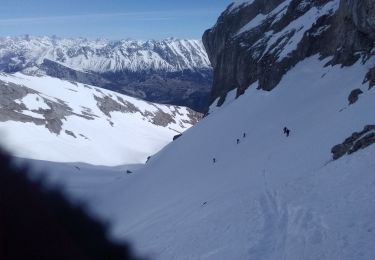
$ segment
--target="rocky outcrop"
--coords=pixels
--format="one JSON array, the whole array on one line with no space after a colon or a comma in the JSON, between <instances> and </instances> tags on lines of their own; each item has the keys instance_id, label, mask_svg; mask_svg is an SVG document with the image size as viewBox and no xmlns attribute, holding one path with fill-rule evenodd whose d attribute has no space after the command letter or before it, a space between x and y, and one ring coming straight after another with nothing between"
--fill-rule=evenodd
<instances>
[{"instance_id":1,"label":"rocky outcrop","mask_svg":"<svg viewBox=\"0 0 375 260\"><path fill-rule=\"evenodd\" d=\"M333 147L331 151L333 156L333 159L336 160L340 158L346 154L350 154L354 153L371 145L375 143L375 125L366 125L362 131L353 133L350 137L346 138L344 142Z\"/></svg>"},{"instance_id":2,"label":"rocky outcrop","mask_svg":"<svg viewBox=\"0 0 375 260\"><path fill-rule=\"evenodd\" d=\"M374 14L375 9L373 0L358 1L352 0L272 0L268 1L254 0L230 6L222 13L214 27L206 31L203 37L203 41L214 70L213 88L211 94L210 103L219 98L218 106L224 101L227 93L233 89L237 89L237 96L242 94L252 84L257 82L260 89L269 91L275 88L285 74L295 65L306 58L315 55L320 55L321 58L332 57L327 65L340 64L344 66L349 66L361 59L365 59L369 57L374 46L375 26ZM373 85L375 73L370 71L365 81Z\"/></svg>"},{"instance_id":3,"label":"rocky outcrop","mask_svg":"<svg viewBox=\"0 0 375 260\"><path fill-rule=\"evenodd\" d=\"M7 82L0 81L0 122L12 121L28 123L33 123L36 125L44 125L51 133L60 134L62 129L63 121L68 116L75 115L90 120L95 119L89 115L86 115L74 113L72 109L64 102L60 100L54 101L48 99L35 90L22 86ZM26 105L21 100L30 94L35 95L37 99L43 102L47 106L43 108L33 109L28 109Z\"/></svg>"},{"instance_id":4,"label":"rocky outcrop","mask_svg":"<svg viewBox=\"0 0 375 260\"><path fill-rule=\"evenodd\" d=\"M106 95L103 96L105 97L99 97L95 95L94 94L94 98L97 102L98 107L106 116L111 117L111 112L131 113L135 113L141 111L129 102L124 101L122 98L118 97L118 102L111 97Z\"/></svg>"},{"instance_id":5,"label":"rocky outcrop","mask_svg":"<svg viewBox=\"0 0 375 260\"><path fill-rule=\"evenodd\" d=\"M363 91L360 89L356 89L352 91L348 97L349 105L351 105L358 101L359 97L359 95L363 94Z\"/></svg>"},{"instance_id":6,"label":"rocky outcrop","mask_svg":"<svg viewBox=\"0 0 375 260\"><path fill-rule=\"evenodd\" d=\"M73 138L77 138L75 134L74 133L74 132L67 130L65 130L65 133L68 135L72 136Z\"/></svg>"},{"instance_id":7,"label":"rocky outcrop","mask_svg":"<svg viewBox=\"0 0 375 260\"><path fill-rule=\"evenodd\" d=\"M371 69L370 69L366 76L365 82L369 82L369 90L373 87L375 86L375 67Z\"/></svg>"},{"instance_id":8,"label":"rocky outcrop","mask_svg":"<svg viewBox=\"0 0 375 260\"><path fill-rule=\"evenodd\" d=\"M372 0L345 0L344 2L346 6L348 12L356 27L359 30L365 34L373 40L375 40L375 2Z\"/></svg>"},{"instance_id":9,"label":"rocky outcrop","mask_svg":"<svg viewBox=\"0 0 375 260\"><path fill-rule=\"evenodd\" d=\"M103 96L101 97L94 95L94 99L97 101L97 105L100 110L107 116L111 119L111 112L132 113L140 113L143 117L148 119L152 124L159 126L165 127L172 123L176 124L176 118L177 114L182 115L179 111L180 108L171 106L169 106L171 113L165 112L157 106L150 103L150 105L154 107L156 111L143 111L137 107L133 104L118 96L116 101L113 97L103 94ZM203 116L199 113L187 108L188 112L187 116L190 120L182 120L182 123L192 124L193 125L197 123Z\"/></svg>"},{"instance_id":10,"label":"rocky outcrop","mask_svg":"<svg viewBox=\"0 0 375 260\"><path fill-rule=\"evenodd\" d=\"M37 92L31 89L24 87L20 87L14 84L0 81L0 122L3 122L11 120L21 122L32 122L37 125L44 125L45 121L39 118L35 118L29 115L24 114L21 112L28 109L22 102L17 102L15 101L21 99L29 94L36 94Z\"/></svg>"},{"instance_id":11,"label":"rocky outcrop","mask_svg":"<svg viewBox=\"0 0 375 260\"><path fill-rule=\"evenodd\" d=\"M173 142L174 141L181 137L183 135L181 134L177 134L179 135L175 135L173 138Z\"/></svg>"}]
</instances>

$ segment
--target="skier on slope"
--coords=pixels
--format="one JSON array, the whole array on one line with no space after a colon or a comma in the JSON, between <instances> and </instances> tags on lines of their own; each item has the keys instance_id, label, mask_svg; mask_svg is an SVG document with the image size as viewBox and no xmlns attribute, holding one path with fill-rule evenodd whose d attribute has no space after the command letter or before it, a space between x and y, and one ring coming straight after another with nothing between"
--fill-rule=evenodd
<instances>
[{"instance_id":1,"label":"skier on slope","mask_svg":"<svg viewBox=\"0 0 375 260\"><path fill-rule=\"evenodd\" d=\"M289 137L290 133L290 129L289 129L286 127L285 126L283 130L284 134L286 134L287 137Z\"/></svg>"}]
</instances>

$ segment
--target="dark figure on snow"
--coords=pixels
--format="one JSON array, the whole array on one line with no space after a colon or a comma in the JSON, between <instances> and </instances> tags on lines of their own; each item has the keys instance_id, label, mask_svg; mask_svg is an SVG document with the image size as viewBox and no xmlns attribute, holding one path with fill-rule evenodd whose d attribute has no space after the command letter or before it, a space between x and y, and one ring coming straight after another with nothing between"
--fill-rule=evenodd
<instances>
[{"instance_id":1,"label":"dark figure on snow","mask_svg":"<svg viewBox=\"0 0 375 260\"><path fill-rule=\"evenodd\" d=\"M240 140L238 138L237 140L237 144L239 144Z\"/></svg>"},{"instance_id":2,"label":"dark figure on snow","mask_svg":"<svg viewBox=\"0 0 375 260\"><path fill-rule=\"evenodd\" d=\"M246 138L246 133L243 133L243 138Z\"/></svg>"},{"instance_id":3,"label":"dark figure on snow","mask_svg":"<svg viewBox=\"0 0 375 260\"><path fill-rule=\"evenodd\" d=\"M213 158L213 163L216 163L216 158Z\"/></svg>"},{"instance_id":4,"label":"dark figure on snow","mask_svg":"<svg viewBox=\"0 0 375 260\"><path fill-rule=\"evenodd\" d=\"M283 132L284 130L284 135L285 133L288 138L290 134L290 129L289 129L286 127L284 127Z\"/></svg>"}]
</instances>

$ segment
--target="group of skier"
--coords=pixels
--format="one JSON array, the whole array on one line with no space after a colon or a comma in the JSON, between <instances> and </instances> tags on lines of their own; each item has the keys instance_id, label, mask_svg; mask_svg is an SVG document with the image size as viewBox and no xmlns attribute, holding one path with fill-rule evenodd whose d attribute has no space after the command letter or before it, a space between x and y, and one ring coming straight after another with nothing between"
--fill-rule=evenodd
<instances>
[{"instance_id":1,"label":"group of skier","mask_svg":"<svg viewBox=\"0 0 375 260\"><path fill-rule=\"evenodd\" d=\"M289 138L290 132L290 128L289 130L286 126L285 128L284 126L283 131L287 138L288 136Z\"/></svg>"},{"instance_id":2,"label":"group of skier","mask_svg":"<svg viewBox=\"0 0 375 260\"><path fill-rule=\"evenodd\" d=\"M287 137L291 136L290 135L291 130L286 127L284 127L283 130L283 132L286 136ZM237 145L238 144L240 143L240 139L238 137L236 140ZM246 138L246 133L244 132L242 136L244 138ZM217 163L215 162L217 161L215 157L213 159L213 163Z\"/></svg>"}]
</instances>

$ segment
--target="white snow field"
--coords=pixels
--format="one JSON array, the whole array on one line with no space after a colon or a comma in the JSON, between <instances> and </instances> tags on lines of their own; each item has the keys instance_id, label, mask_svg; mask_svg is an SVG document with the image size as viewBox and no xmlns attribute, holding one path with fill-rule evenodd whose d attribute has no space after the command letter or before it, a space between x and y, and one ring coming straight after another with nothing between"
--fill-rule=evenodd
<instances>
[{"instance_id":1,"label":"white snow field","mask_svg":"<svg viewBox=\"0 0 375 260\"><path fill-rule=\"evenodd\" d=\"M114 166L123 164L144 163L148 157L158 151L172 140L174 135L178 134L192 126L190 115L194 112L184 107L154 104L107 90L78 83L73 83L55 78L44 76L38 77L25 75L20 73L10 74L1 73L0 81L7 83L13 83L20 87L24 86L36 92L28 94L20 100L15 100L17 104L24 104L28 110L24 110L20 113L38 119L44 119L46 114L41 113L39 109L49 109L48 101L67 105L75 114L67 116L62 121L62 130L58 133L52 132L44 125L38 125L32 122L8 121L0 122L0 142L15 155L19 157L59 162L83 162L98 165ZM106 113L100 109L98 98L105 99L108 104L114 104L115 109L129 107L129 111L113 111ZM170 117L172 121L163 126L154 122L163 117ZM87 114L91 119L83 118Z\"/></svg>"},{"instance_id":2,"label":"white snow field","mask_svg":"<svg viewBox=\"0 0 375 260\"><path fill-rule=\"evenodd\" d=\"M362 83L369 66L374 64L373 58L365 64L358 63L350 67L330 66L324 67L327 61L314 56L299 63L285 75L279 85L271 92L256 90L256 83L236 100L228 99L224 106L214 111L195 126L185 132L183 136L163 149L144 166L134 170L133 174L119 173L114 173L107 169L93 174L82 172L68 165L67 172L77 172L78 180L71 178L72 174L50 174L52 181L63 184L71 196L85 201L93 212L112 222L112 234L118 239L129 239L139 253L152 259L275 260L375 260L375 145L333 161L330 150L333 146L342 142L354 132L362 130L364 126L375 122L375 88L368 90L368 84ZM364 92L356 103L349 106L347 97L354 88L360 88ZM282 130L285 125L292 131L290 137L286 137ZM45 167L53 172L56 167L49 167L47 162ZM103 183L98 184L98 178L106 178ZM241 143L236 144L237 137Z\"/></svg>"}]
</instances>

